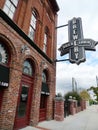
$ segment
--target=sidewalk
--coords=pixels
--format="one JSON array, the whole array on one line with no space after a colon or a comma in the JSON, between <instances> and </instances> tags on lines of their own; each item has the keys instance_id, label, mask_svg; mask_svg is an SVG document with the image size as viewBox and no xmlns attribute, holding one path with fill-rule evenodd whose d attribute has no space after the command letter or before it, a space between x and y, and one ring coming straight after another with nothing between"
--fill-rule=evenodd
<instances>
[{"instance_id":1,"label":"sidewalk","mask_svg":"<svg viewBox=\"0 0 98 130\"><path fill-rule=\"evenodd\" d=\"M37 127L36 128L34 127L27 127L23 129L20 130L98 130L98 105L94 105L87 108L87 109L76 114L72 116L72 115L69 116L64 119L64 121L59 122L54 120L48 121L46 121L39 123Z\"/></svg>"}]
</instances>

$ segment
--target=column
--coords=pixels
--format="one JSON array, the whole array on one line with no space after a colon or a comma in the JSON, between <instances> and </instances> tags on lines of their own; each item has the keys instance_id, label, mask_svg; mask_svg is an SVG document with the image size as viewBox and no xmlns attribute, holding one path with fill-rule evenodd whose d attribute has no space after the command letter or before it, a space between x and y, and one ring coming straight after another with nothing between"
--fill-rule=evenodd
<instances>
[{"instance_id":1,"label":"column","mask_svg":"<svg viewBox=\"0 0 98 130\"><path fill-rule=\"evenodd\" d=\"M59 121L63 121L64 119L64 98L60 97L56 97L54 103L54 120Z\"/></svg>"}]
</instances>

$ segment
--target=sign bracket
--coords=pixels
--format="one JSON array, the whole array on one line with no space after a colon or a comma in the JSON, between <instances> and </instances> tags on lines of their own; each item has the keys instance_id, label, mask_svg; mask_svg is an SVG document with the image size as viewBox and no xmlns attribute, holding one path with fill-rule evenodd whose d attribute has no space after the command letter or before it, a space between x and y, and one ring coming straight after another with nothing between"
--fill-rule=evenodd
<instances>
[{"instance_id":1,"label":"sign bracket","mask_svg":"<svg viewBox=\"0 0 98 130\"><path fill-rule=\"evenodd\" d=\"M56 60L53 61L56 62L60 62L65 61L69 61L69 59L64 59L60 60L56 59Z\"/></svg>"},{"instance_id":2,"label":"sign bracket","mask_svg":"<svg viewBox=\"0 0 98 130\"><path fill-rule=\"evenodd\" d=\"M61 28L67 26L68 26L68 24L64 24L66 25L63 25L56 27L56 29Z\"/></svg>"}]
</instances>

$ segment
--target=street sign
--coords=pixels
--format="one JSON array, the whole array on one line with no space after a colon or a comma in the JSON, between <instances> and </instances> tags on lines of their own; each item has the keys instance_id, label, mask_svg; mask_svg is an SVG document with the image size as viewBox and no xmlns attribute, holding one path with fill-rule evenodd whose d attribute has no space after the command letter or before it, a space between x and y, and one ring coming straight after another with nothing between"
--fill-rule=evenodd
<instances>
[{"instance_id":1,"label":"street sign","mask_svg":"<svg viewBox=\"0 0 98 130\"><path fill-rule=\"evenodd\" d=\"M91 39L84 39L83 34L82 26L82 22L81 18L74 18L68 22L68 32L69 42L66 43L62 45L59 49L59 50L61 53L60 55L62 56L68 53L69 53L69 59L71 63L73 63L80 64L80 63L85 61L86 60L85 51L86 50L90 50L95 51L95 47L97 44L98 43Z\"/></svg>"}]
</instances>

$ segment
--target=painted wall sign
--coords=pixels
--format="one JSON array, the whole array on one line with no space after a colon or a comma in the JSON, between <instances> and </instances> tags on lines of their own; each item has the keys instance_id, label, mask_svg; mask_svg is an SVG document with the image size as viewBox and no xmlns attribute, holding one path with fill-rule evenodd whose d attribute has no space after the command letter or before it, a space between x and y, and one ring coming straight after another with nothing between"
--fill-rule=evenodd
<instances>
[{"instance_id":1,"label":"painted wall sign","mask_svg":"<svg viewBox=\"0 0 98 130\"><path fill-rule=\"evenodd\" d=\"M68 22L68 32L69 42L66 43L62 45L59 49L59 50L61 53L60 55L62 56L68 53L69 53L69 59L71 63L73 63L80 64L80 63L85 61L86 59L85 54L85 50L91 50L95 51L95 47L97 44L98 43L91 39L84 39L83 34L82 26L82 22L81 18L74 18Z\"/></svg>"},{"instance_id":2,"label":"painted wall sign","mask_svg":"<svg viewBox=\"0 0 98 130\"><path fill-rule=\"evenodd\" d=\"M0 86L3 87L8 87L9 83L9 68L6 67L0 64Z\"/></svg>"}]
</instances>

